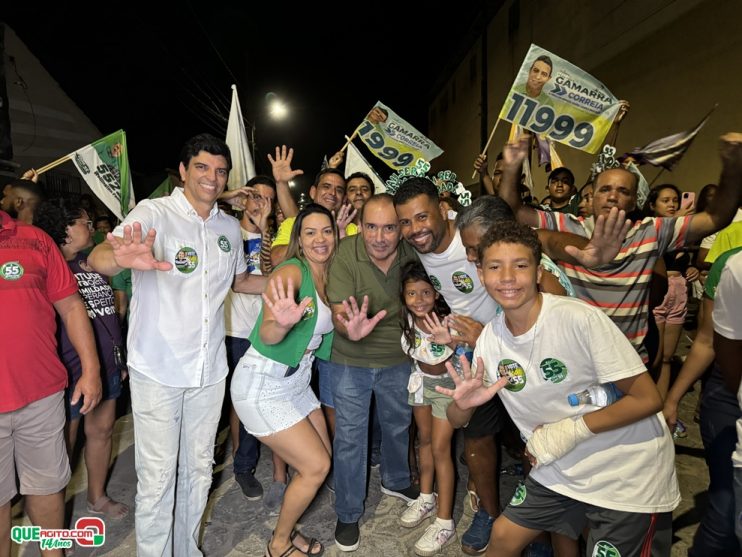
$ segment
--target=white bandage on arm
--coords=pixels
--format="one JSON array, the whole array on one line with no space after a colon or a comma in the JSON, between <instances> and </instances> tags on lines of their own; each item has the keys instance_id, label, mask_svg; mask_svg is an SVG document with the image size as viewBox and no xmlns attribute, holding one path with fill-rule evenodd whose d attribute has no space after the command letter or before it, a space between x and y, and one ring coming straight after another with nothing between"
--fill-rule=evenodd
<instances>
[{"instance_id":1,"label":"white bandage on arm","mask_svg":"<svg viewBox=\"0 0 742 557\"><path fill-rule=\"evenodd\" d=\"M527 450L536 460L536 466L549 464L570 452L577 444L594 435L585 424L583 417L579 417L575 420L568 418L563 419L558 422L544 425L535 431L527 443Z\"/></svg>"}]
</instances>

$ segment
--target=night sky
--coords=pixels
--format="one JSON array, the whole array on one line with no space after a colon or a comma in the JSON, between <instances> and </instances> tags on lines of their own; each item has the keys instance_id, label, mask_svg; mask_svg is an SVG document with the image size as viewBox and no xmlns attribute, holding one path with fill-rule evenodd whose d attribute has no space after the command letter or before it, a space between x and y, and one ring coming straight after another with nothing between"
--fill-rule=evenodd
<instances>
[{"instance_id":1,"label":"night sky","mask_svg":"<svg viewBox=\"0 0 742 557\"><path fill-rule=\"evenodd\" d=\"M425 133L431 89L450 59L454 59L475 25L482 25L481 2L457 3L457 12L421 13L419 4L382 9L381 5L355 3L297 8L290 5L241 3L239 8L192 2L181 3L164 18L130 3L97 3L93 14L56 7L41 10L21 7L17 1L1 16L104 135L122 127L127 133L131 169L143 180L167 167L176 168L179 149L187 138L204 130L224 138L231 96L230 84L237 83L244 119L254 123L257 143L256 167L259 173L271 170L265 156L280 142L296 147L295 166L311 176L318 170L324 155L330 156L344 144L343 135L351 133L378 99ZM283 123L272 122L267 115L266 96L272 92L287 104L291 113Z\"/></svg>"}]
</instances>

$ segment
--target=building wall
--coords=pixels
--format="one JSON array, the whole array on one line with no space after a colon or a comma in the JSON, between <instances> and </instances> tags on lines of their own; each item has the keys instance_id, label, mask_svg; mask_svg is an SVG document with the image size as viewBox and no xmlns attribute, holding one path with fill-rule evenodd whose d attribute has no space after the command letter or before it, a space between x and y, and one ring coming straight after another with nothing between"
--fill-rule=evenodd
<instances>
[{"instance_id":1,"label":"building wall","mask_svg":"<svg viewBox=\"0 0 742 557\"><path fill-rule=\"evenodd\" d=\"M99 138L103 135L68 96L17 36L13 30L6 26L5 42L6 56L5 62L11 126L11 137L14 155L13 161L20 165L20 173L29 168L39 168ZM68 162L56 169L56 173L66 173L72 176L78 175L72 163Z\"/></svg>"},{"instance_id":2,"label":"building wall","mask_svg":"<svg viewBox=\"0 0 742 557\"><path fill-rule=\"evenodd\" d=\"M726 131L742 130L742 26L742 2L738 0L609 0L601 3L577 0L547 1L508 0L487 27L487 97L488 125L491 129L530 44L535 43L582 68L600 80L618 97L631 102L631 111L622 124L617 143L617 152L621 153L669 134L692 128L716 102L719 106L686 155L672 173L664 172L657 183L672 182L684 190L697 191L708 182L717 182L721 166L718 154L718 137ZM436 95L429 111L429 136L447 152L434 162L435 169L449 168L457 173L465 184L471 183L473 160L480 151L481 75L473 82L469 79L472 56L481 61L482 38L460 62L454 74ZM566 165L573 169L580 183L586 179L593 156L557 143L557 150ZM507 138L510 124L502 120L488 153L491 161ZM546 176L543 170L536 169L534 161L534 181L538 198L544 195ZM642 167L649 182L659 171L652 167ZM457 88L455 102L451 102L451 90L455 80Z\"/></svg>"}]
</instances>

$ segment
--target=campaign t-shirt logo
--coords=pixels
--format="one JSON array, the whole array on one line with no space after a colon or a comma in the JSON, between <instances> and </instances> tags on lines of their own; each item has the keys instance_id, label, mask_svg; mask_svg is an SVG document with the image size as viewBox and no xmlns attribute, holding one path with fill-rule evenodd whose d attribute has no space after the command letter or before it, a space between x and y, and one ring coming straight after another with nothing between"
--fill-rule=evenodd
<instances>
[{"instance_id":1,"label":"campaign t-shirt logo","mask_svg":"<svg viewBox=\"0 0 742 557\"><path fill-rule=\"evenodd\" d=\"M431 341L430 346L430 351L433 356L437 358L443 355L445 351L445 345L438 344Z\"/></svg>"},{"instance_id":2,"label":"campaign t-shirt logo","mask_svg":"<svg viewBox=\"0 0 742 557\"><path fill-rule=\"evenodd\" d=\"M420 335L416 330L414 333L414 347L415 349L419 348L422 342L422 339Z\"/></svg>"},{"instance_id":3,"label":"campaign t-shirt logo","mask_svg":"<svg viewBox=\"0 0 742 557\"><path fill-rule=\"evenodd\" d=\"M556 384L562 382L567 376L567 368L565 364L559 360L554 358L545 358L540 364L540 369L543 379Z\"/></svg>"},{"instance_id":4,"label":"campaign t-shirt logo","mask_svg":"<svg viewBox=\"0 0 742 557\"><path fill-rule=\"evenodd\" d=\"M520 482L516 489L510 502L510 506L518 506L522 504L526 500L527 492L526 486Z\"/></svg>"},{"instance_id":5,"label":"campaign t-shirt logo","mask_svg":"<svg viewBox=\"0 0 742 557\"><path fill-rule=\"evenodd\" d=\"M303 313L301 319L304 320L311 319L314 315L316 311L316 307L313 299L310 299L310 301Z\"/></svg>"},{"instance_id":6,"label":"campaign t-shirt logo","mask_svg":"<svg viewBox=\"0 0 742 557\"><path fill-rule=\"evenodd\" d=\"M10 281L14 281L18 280L23 276L24 272L24 268L19 262L15 261L11 261L4 264L0 267L0 276L5 280Z\"/></svg>"},{"instance_id":7,"label":"campaign t-shirt logo","mask_svg":"<svg viewBox=\"0 0 742 557\"><path fill-rule=\"evenodd\" d=\"M176 254L174 261L175 266L181 273L188 274L192 273L197 268L199 261L198 255L195 249L187 246L180 248Z\"/></svg>"},{"instance_id":8,"label":"campaign t-shirt logo","mask_svg":"<svg viewBox=\"0 0 742 557\"><path fill-rule=\"evenodd\" d=\"M621 557L621 554L615 546L609 542L603 540L599 540L595 545L592 553L592 557Z\"/></svg>"},{"instance_id":9,"label":"campaign t-shirt logo","mask_svg":"<svg viewBox=\"0 0 742 557\"><path fill-rule=\"evenodd\" d=\"M473 280L469 275L464 272L460 271L455 271L452 276L452 281L456 289L463 293L467 294L473 292Z\"/></svg>"},{"instance_id":10,"label":"campaign t-shirt logo","mask_svg":"<svg viewBox=\"0 0 742 557\"><path fill-rule=\"evenodd\" d=\"M228 239L225 235L220 235L217 241L218 246L222 251L227 253L231 251L231 244Z\"/></svg>"},{"instance_id":11,"label":"campaign t-shirt logo","mask_svg":"<svg viewBox=\"0 0 742 557\"><path fill-rule=\"evenodd\" d=\"M520 364L510 359L502 359L498 365L498 373L499 377L505 377L508 379L508 383L505 387L508 391L515 392L520 392L526 385L527 380L525 372Z\"/></svg>"},{"instance_id":12,"label":"campaign t-shirt logo","mask_svg":"<svg viewBox=\"0 0 742 557\"><path fill-rule=\"evenodd\" d=\"M434 288L439 292L441 288L441 284L438 278L433 275L429 275L430 281Z\"/></svg>"}]
</instances>

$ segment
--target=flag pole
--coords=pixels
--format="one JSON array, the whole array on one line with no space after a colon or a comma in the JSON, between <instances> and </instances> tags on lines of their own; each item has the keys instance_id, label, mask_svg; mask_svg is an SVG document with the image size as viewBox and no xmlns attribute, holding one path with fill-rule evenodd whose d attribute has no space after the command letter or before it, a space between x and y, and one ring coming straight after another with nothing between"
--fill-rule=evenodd
<instances>
[{"instance_id":1,"label":"flag pole","mask_svg":"<svg viewBox=\"0 0 742 557\"><path fill-rule=\"evenodd\" d=\"M662 173L666 170L665 169L663 166L658 173L654 178L651 183L647 186L651 188L652 184L654 184Z\"/></svg>"},{"instance_id":2,"label":"flag pole","mask_svg":"<svg viewBox=\"0 0 742 557\"><path fill-rule=\"evenodd\" d=\"M36 169L36 173L40 175L41 174L58 166L71 159L72 157L72 152L38 169Z\"/></svg>"},{"instance_id":3,"label":"flag pole","mask_svg":"<svg viewBox=\"0 0 742 557\"><path fill-rule=\"evenodd\" d=\"M358 134L360 128L362 124L359 124L359 125L355 130L352 135L348 138L346 142L339 152L341 152L345 151L351 142Z\"/></svg>"},{"instance_id":4,"label":"flag pole","mask_svg":"<svg viewBox=\"0 0 742 557\"><path fill-rule=\"evenodd\" d=\"M491 142L494 136L496 130L500 120L499 117L495 124L486 144L480 156L485 156L489 148ZM471 179L475 179L478 173L475 169L472 175Z\"/></svg>"}]
</instances>

